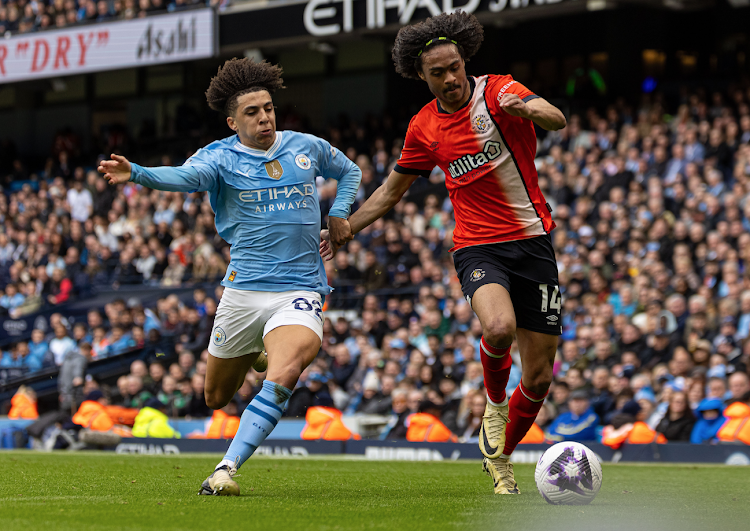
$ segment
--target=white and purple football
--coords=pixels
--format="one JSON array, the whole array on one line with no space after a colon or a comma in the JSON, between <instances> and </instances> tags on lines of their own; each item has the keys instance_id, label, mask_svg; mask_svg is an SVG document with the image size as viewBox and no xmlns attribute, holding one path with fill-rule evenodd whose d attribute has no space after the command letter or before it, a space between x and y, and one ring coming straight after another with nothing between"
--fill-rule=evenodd
<instances>
[{"instance_id":1,"label":"white and purple football","mask_svg":"<svg viewBox=\"0 0 750 531\"><path fill-rule=\"evenodd\" d=\"M582 444L575 442L561 442L552 446L542 455L537 464L535 472L535 479L537 487L542 497L549 503L555 505L587 505L595 498L600 489L602 481L602 469L598 457L588 448Z\"/></svg>"}]
</instances>

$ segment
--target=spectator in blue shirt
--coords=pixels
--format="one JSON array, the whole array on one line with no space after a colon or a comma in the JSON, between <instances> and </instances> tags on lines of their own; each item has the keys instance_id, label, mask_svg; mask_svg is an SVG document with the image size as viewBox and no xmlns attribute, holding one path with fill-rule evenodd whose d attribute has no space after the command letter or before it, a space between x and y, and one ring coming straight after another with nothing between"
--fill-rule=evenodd
<instances>
[{"instance_id":1,"label":"spectator in blue shirt","mask_svg":"<svg viewBox=\"0 0 750 531\"><path fill-rule=\"evenodd\" d=\"M590 404L589 396L587 391L583 389L578 389L571 392L568 401L569 412L563 413L556 418L549 429L549 438L556 441L574 440L575 441L592 441L596 439L596 429L599 424L599 420Z\"/></svg>"},{"instance_id":2,"label":"spectator in blue shirt","mask_svg":"<svg viewBox=\"0 0 750 531\"><path fill-rule=\"evenodd\" d=\"M718 431L726 420L722 414L724 408L721 398L706 398L701 401L696 410L696 414L698 419L693 428L691 435L690 442L696 444L706 443L715 438Z\"/></svg>"},{"instance_id":3,"label":"spectator in blue shirt","mask_svg":"<svg viewBox=\"0 0 750 531\"><path fill-rule=\"evenodd\" d=\"M80 322L73 325L73 339L79 347L81 344L86 343L90 345L93 340L93 335L89 332L85 323Z\"/></svg>"},{"instance_id":4,"label":"spectator in blue shirt","mask_svg":"<svg viewBox=\"0 0 750 531\"><path fill-rule=\"evenodd\" d=\"M28 343L29 352L29 358L34 358L34 364L38 363L40 368L49 350L49 344L44 339L44 332L39 329L33 329L31 337L31 342Z\"/></svg>"},{"instance_id":5,"label":"spectator in blue shirt","mask_svg":"<svg viewBox=\"0 0 750 531\"><path fill-rule=\"evenodd\" d=\"M750 291L743 291L740 297L741 311L738 323L737 332L735 335L735 339L739 341L746 339L750 334Z\"/></svg>"},{"instance_id":6,"label":"spectator in blue shirt","mask_svg":"<svg viewBox=\"0 0 750 531\"><path fill-rule=\"evenodd\" d=\"M633 296L633 289L631 285L624 284L620 289L618 293L614 293L610 295L608 301L612 306L614 315L619 315L623 314L630 317L634 314L637 306Z\"/></svg>"},{"instance_id":7,"label":"spectator in blue shirt","mask_svg":"<svg viewBox=\"0 0 750 531\"><path fill-rule=\"evenodd\" d=\"M9 351L7 351L2 354L2 358L0 358L0 368L9 369L19 369L23 368L23 360L19 358L18 353L16 349L12 349Z\"/></svg>"},{"instance_id":8,"label":"spectator in blue shirt","mask_svg":"<svg viewBox=\"0 0 750 531\"><path fill-rule=\"evenodd\" d=\"M26 368L30 372L34 372L40 370L42 367L42 359L38 359L31 355L28 343L24 342L19 342L15 347L17 358L21 361L22 367Z\"/></svg>"},{"instance_id":9,"label":"spectator in blue shirt","mask_svg":"<svg viewBox=\"0 0 750 531\"><path fill-rule=\"evenodd\" d=\"M25 301L25 297L18 290L17 286L14 284L8 284L5 289L5 293L0 299L0 306L4 308L8 311L14 309L19 306Z\"/></svg>"},{"instance_id":10,"label":"spectator in blue shirt","mask_svg":"<svg viewBox=\"0 0 750 531\"><path fill-rule=\"evenodd\" d=\"M686 133L686 141L684 151L686 162L702 162L704 158L705 150L704 146L699 142L696 129L691 127Z\"/></svg>"},{"instance_id":11,"label":"spectator in blue shirt","mask_svg":"<svg viewBox=\"0 0 750 531\"><path fill-rule=\"evenodd\" d=\"M143 331L147 334L152 330L158 330L161 328L161 324L159 321L159 319L154 312L154 311L147 307L143 312L145 318L143 324Z\"/></svg>"},{"instance_id":12,"label":"spectator in blue shirt","mask_svg":"<svg viewBox=\"0 0 750 531\"><path fill-rule=\"evenodd\" d=\"M169 198L165 197L160 199L153 215L153 223L157 225L162 222L166 222L169 226L174 221L175 217L175 212L170 207L170 203Z\"/></svg>"},{"instance_id":13,"label":"spectator in blue shirt","mask_svg":"<svg viewBox=\"0 0 750 531\"><path fill-rule=\"evenodd\" d=\"M122 328L117 326L112 329L109 339L108 355L111 356L120 354L130 350L136 346L136 342L132 338L130 333L125 333Z\"/></svg>"}]
</instances>

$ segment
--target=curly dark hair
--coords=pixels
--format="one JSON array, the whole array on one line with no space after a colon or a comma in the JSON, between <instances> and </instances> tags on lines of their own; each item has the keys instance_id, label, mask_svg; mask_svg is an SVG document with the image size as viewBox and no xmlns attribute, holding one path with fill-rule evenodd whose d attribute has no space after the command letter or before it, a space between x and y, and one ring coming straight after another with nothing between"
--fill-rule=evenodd
<instances>
[{"instance_id":1,"label":"curly dark hair","mask_svg":"<svg viewBox=\"0 0 750 531\"><path fill-rule=\"evenodd\" d=\"M219 68L216 76L212 78L209 86L205 94L209 107L228 116L233 115L236 110L238 97L251 92L265 90L272 94L277 90L284 88L281 67L264 61L259 63L247 58L234 58L227 61Z\"/></svg>"},{"instance_id":2,"label":"curly dark hair","mask_svg":"<svg viewBox=\"0 0 750 531\"><path fill-rule=\"evenodd\" d=\"M396 71L406 78L419 79L419 74L422 66L421 55L430 40L429 49L437 45L455 43L462 58L467 61L478 51L484 38L483 28L474 15L462 11L458 11L452 14L442 14L429 18L422 22L401 28L396 38L392 54ZM433 40L444 36L445 40Z\"/></svg>"}]
</instances>

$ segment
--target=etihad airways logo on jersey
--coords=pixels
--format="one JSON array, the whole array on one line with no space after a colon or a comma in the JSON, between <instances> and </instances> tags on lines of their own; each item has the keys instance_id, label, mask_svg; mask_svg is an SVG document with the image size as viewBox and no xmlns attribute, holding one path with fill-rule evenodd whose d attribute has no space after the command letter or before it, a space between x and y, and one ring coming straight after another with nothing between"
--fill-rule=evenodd
<instances>
[{"instance_id":1,"label":"etihad airways logo on jersey","mask_svg":"<svg viewBox=\"0 0 750 531\"><path fill-rule=\"evenodd\" d=\"M501 153L501 144L496 141L488 140L485 144L482 152L472 155L466 155L450 163L448 168L452 178L457 179L499 157Z\"/></svg>"},{"instance_id":2,"label":"etihad airways logo on jersey","mask_svg":"<svg viewBox=\"0 0 750 531\"><path fill-rule=\"evenodd\" d=\"M305 184L300 187L296 186L286 186L273 188L244 191L239 194L239 199L244 202L260 202L266 200L276 200L280 197L288 199L294 199L296 195L304 197L314 195L315 191L315 187L311 184Z\"/></svg>"},{"instance_id":3,"label":"etihad airways logo on jersey","mask_svg":"<svg viewBox=\"0 0 750 531\"><path fill-rule=\"evenodd\" d=\"M244 202L255 203L265 201L276 201L280 199L290 199L290 201L266 205L257 205L255 213L280 211L289 210L293 210L307 207L307 203L306 198L315 194L317 189L311 184L305 184L301 186L286 186L273 188L244 191L239 194L239 199Z\"/></svg>"}]
</instances>

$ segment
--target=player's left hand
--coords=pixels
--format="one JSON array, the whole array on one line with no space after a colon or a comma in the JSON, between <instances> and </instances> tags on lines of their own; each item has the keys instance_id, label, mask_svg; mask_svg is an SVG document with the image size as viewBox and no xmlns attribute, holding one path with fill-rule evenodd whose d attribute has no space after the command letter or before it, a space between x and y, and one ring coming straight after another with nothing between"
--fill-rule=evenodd
<instances>
[{"instance_id":1,"label":"player's left hand","mask_svg":"<svg viewBox=\"0 0 750 531\"><path fill-rule=\"evenodd\" d=\"M347 219L329 216L328 225L330 240L338 248L344 245L353 239L353 236L349 222Z\"/></svg>"},{"instance_id":2,"label":"player's left hand","mask_svg":"<svg viewBox=\"0 0 750 531\"><path fill-rule=\"evenodd\" d=\"M527 104L516 94L504 93L499 102L499 107L512 116L526 118L530 118L531 110Z\"/></svg>"},{"instance_id":3,"label":"player's left hand","mask_svg":"<svg viewBox=\"0 0 750 531\"><path fill-rule=\"evenodd\" d=\"M321 256L324 260L328 261L332 260L335 255L338 248L330 242L330 235L328 230L324 229L325 230L321 230L320 235L321 240L319 248L319 252Z\"/></svg>"}]
</instances>

